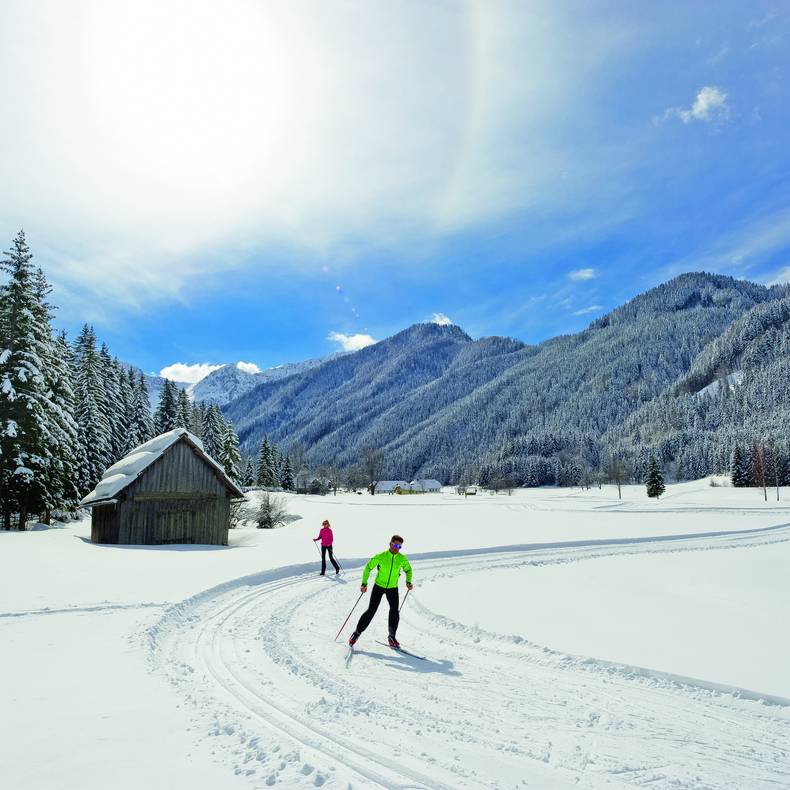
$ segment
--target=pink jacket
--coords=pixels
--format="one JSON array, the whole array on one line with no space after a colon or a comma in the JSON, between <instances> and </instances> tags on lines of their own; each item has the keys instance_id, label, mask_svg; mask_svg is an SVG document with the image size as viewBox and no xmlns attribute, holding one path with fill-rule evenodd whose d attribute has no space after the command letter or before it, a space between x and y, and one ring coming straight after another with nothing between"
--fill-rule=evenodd
<instances>
[{"instance_id":1,"label":"pink jacket","mask_svg":"<svg viewBox=\"0 0 790 790\"><path fill-rule=\"evenodd\" d=\"M317 540L320 538L322 546L332 546L333 542L333 534L331 528L327 526L328 527L322 527L319 533L319 536L313 540Z\"/></svg>"}]
</instances>

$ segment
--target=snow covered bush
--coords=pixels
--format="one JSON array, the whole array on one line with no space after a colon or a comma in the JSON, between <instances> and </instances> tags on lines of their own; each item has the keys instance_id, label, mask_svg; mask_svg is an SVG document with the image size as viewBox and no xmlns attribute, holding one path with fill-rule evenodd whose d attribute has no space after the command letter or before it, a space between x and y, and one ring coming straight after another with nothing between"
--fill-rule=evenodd
<instances>
[{"instance_id":1,"label":"snow covered bush","mask_svg":"<svg viewBox=\"0 0 790 790\"><path fill-rule=\"evenodd\" d=\"M267 492L263 494L256 518L257 528L270 529L282 526L289 520L284 497L271 494Z\"/></svg>"}]
</instances>

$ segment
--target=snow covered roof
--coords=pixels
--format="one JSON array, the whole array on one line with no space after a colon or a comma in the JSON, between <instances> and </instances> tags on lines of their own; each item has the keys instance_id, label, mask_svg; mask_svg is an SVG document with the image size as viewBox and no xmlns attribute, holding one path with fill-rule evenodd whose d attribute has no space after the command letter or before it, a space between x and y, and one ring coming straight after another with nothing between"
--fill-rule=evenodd
<instances>
[{"instance_id":1,"label":"snow covered roof","mask_svg":"<svg viewBox=\"0 0 790 790\"><path fill-rule=\"evenodd\" d=\"M126 456L111 466L105 471L101 480L94 489L80 503L81 507L107 503L114 498L124 489L139 477L141 473L162 456L166 451L183 437L193 448L201 458L212 466L223 483L239 497L244 497L243 491L227 476L223 467L206 453L201 440L196 436L183 428L177 428L151 439L134 449Z\"/></svg>"},{"instance_id":2,"label":"snow covered roof","mask_svg":"<svg viewBox=\"0 0 790 790\"><path fill-rule=\"evenodd\" d=\"M410 489L415 490L432 491L441 489L441 484L438 480L432 479L421 479L417 480L414 480L409 483Z\"/></svg>"},{"instance_id":3,"label":"snow covered roof","mask_svg":"<svg viewBox=\"0 0 790 790\"><path fill-rule=\"evenodd\" d=\"M408 483L403 480L391 480L389 481L377 481L375 488L376 492L391 491L395 489L398 486L404 489L408 488Z\"/></svg>"}]
</instances>

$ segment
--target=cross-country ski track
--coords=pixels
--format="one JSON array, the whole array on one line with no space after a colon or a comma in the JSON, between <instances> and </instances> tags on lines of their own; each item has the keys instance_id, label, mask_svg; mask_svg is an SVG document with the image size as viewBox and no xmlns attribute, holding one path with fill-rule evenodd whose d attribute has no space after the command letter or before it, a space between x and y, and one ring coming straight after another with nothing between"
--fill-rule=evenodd
<instances>
[{"instance_id":1,"label":"cross-country ski track","mask_svg":"<svg viewBox=\"0 0 790 790\"><path fill-rule=\"evenodd\" d=\"M363 598L336 644L333 637L358 595L359 570L365 559L344 560L348 576L317 578L314 564L289 566L224 583L167 608L160 620L145 630L152 668L175 684L194 711L193 731L221 762L230 761L236 773L249 776L250 785L413 788L534 787L777 788L790 786L790 699L582 656L568 655L517 636L491 633L431 611L420 600L420 585L484 570L487 584L498 570L545 564L581 562L614 555L742 549L790 540L790 524L769 528L700 534L518 545L486 549L411 554L418 584L403 610L399 635L404 647L427 657L424 662L376 644L386 630L386 603L351 655L345 642L368 597Z\"/></svg>"}]
</instances>

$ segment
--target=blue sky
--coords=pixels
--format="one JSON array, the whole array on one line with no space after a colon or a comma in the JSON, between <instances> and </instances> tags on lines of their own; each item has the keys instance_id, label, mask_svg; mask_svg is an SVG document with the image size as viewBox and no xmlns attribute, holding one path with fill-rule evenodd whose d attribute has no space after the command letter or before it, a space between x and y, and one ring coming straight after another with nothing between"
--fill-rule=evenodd
<instances>
[{"instance_id":1,"label":"blue sky","mask_svg":"<svg viewBox=\"0 0 790 790\"><path fill-rule=\"evenodd\" d=\"M0 99L6 121L0 129L0 232L7 243L22 225L38 261L54 284L60 324L75 332L87 319L117 355L148 370L242 360L264 367L332 353L346 337L382 338L441 312L475 337L499 333L531 342L580 329L599 314L683 271L708 270L765 282L790 279L790 88L790 11L786 3L349 3L205 3L0 3Z\"/></svg>"}]
</instances>

